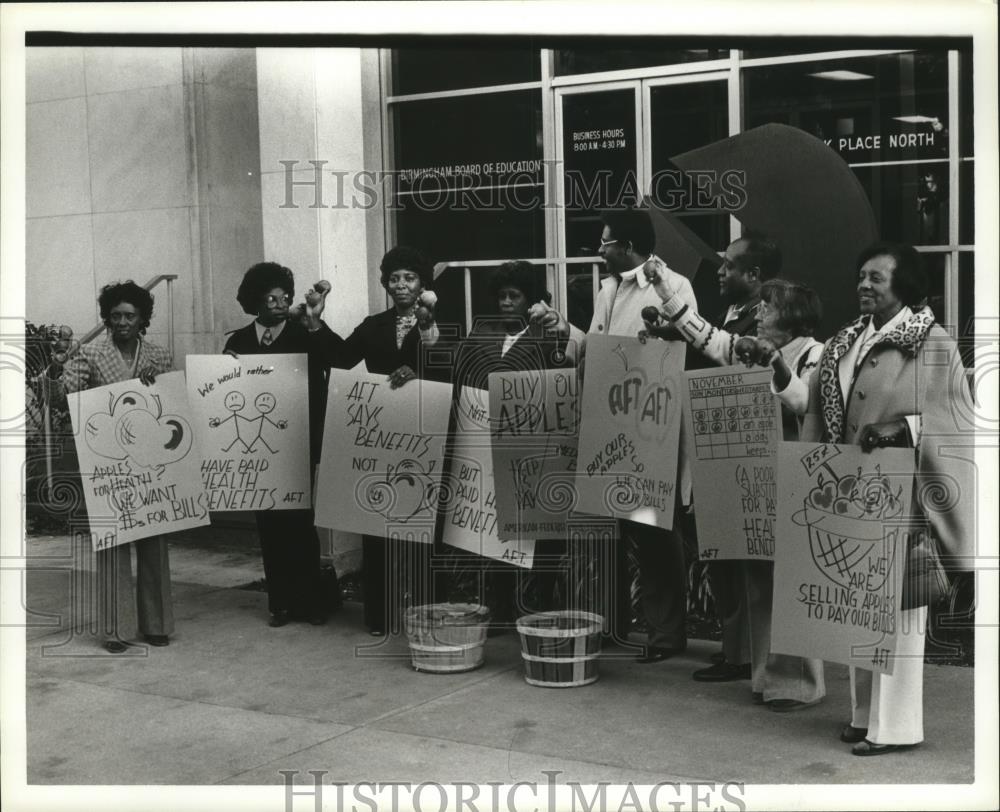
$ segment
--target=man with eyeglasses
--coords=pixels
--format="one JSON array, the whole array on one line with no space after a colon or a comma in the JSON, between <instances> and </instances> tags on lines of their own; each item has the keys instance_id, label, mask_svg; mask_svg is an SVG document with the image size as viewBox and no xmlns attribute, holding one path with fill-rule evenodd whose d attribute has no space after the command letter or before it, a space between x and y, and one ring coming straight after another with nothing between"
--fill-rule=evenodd
<instances>
[{"instance_id":1,"label":"man with eyeglasses","mask_svg":"<svg viewBox=\"0 0 1000 812\"><path fill-rule=\"evenodd\" d=\"M319 319L330 286L318 284L306 297L306 303L293 319L294 277L289 269L273 262L263 262L248 269L238 290L237 299L246 314L256 316L254 321L230 334L224 348L225 353L236 356L247 354L307 354L308 360L310 462L314 467L319 461L326 404L329 345L337 339L329 327ZM300 510L260 511L255 513L268 592L270 627L281 627L293 619L305 620L314 625L325 623L327 602L323 596L320 562L320 541L315 527L313 508ZM334 571L332 606L340 605L340 588Z\"/></svg>"},{"instance_id":2,"label":"man with eyeglasses","mask_svg":"<svg viewBox=\"0 0 1000 812\"><path fill-rule=\"evenodd\" d=\"M620 533L623 543L634 542L637 552L642 609L648 629L647 646L637 662L647 664L662 661L684 651L686 647L686 599L687 569L683 539L678 527L683 515L683 506L690 503L691 482L689 465L682 440L679 451L678 500L675 506L674 530L667 530L626 520L620 521ZM601 217L603 225L599 253L610 273L602 282L595 303L593 318L588 333L635 337L643 328L642 309L649 306L659 307L661 299L643 272L643 265L654 255L655 235L648 212L640 209L628 208L604 212ZM696 310L697 304L690 281L668 269L672 286L683 300Z\"/></svg>"}]
</instances>

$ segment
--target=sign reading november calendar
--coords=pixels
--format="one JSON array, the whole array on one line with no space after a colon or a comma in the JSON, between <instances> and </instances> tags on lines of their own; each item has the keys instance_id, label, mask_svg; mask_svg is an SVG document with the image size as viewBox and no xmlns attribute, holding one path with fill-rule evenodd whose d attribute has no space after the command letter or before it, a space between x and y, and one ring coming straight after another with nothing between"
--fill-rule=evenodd
<instances>
[{"instance_id":1,"label":"sign reading november calendar","mask_svg":"<svg viewBox=\"0 0 1000 812\"><path fill-rule=\"evenodd\" d=\"M199 460L182 372L169 372L159 375L151 386L132 380L70 394L68 398L94 550L104 549L156 535L209 524L207 500L198 475Z\"/></svg>"},{"instance_id":2,"label":"sign reading november calendar","mask_svg":"<svg viewBox=\"0 0 1000 812\"><path fill-rule=\"evenodd\" d=\"M907 548L913 534L927 531L911 524L910 513L914 466L913 449L881 449L865 455L858 446L781 442L777 451L778 501L777 529L781 542L775 552L773 614L772 647L775 652L811 657L892 674Z\"/></svg>"},{"instance_id":3,"label":"sign reading november calendar","mask_svg":"<svg viewBox=\"0 0 1000 812\"><path fill-rule=\"evenodd\" d=\"M568 515L574 504L573 478L576 465L579 413L577 372L573 369L513 372L497 372L489 374L489 406L499 539L538 538L556 538L565 533Z\"/></svg>"},{"instance_id":4,"label":"sign reading november calendar","mask_svg":"<svg viewBox=\"0 0 1000 812\"><path fill-rule=\"evenodd\" d=\"M317 485L316 524L345 531L431 543L440 490L441 474L451 403L451 386L418 379L392 390L385 376L361 371L331 370L322 452Z\"/></svg>"},{"instance_id":5,"label":"sign reading november calendar","mask_svg":"<svg viewBox=\"0 0 1000 812\"><path fill-rule=\"evenodd\" d=\"M588 513L626 519L667 529L672 528L678 461L677 451L682 400L681 380L685 351L684 343L653 340L645 342L625 337L592 335L587 338L586 379L583 396L577 482L578 510Z\"/></svg>"},{"instance_id":6,"label":"sign reading november calendar","mask_svg":"<svg viewBox=\"0 0 1000 812\"><path fill-rule=\"evenodd\" d=\"M209 508L213 511L259 511L308 508L311 504L307 360L306 354L264 354L233 357L227 355L187 356L188 396L202 442L201 479L209 497Z\"/></svg>"},{"instance_id":7,"label":"sign reading november calendar","mask_svg":"<svg viewBox=\"0 0 1000 812\"><path fill-rule=\"evenodd\" d=\"M486 557L528 568L533 564L535 542L531 539L513 539L501 540L497 532L497 514L488 408L488 391L462 386L456 406L456 430L452 433L449 446L450 467L449 500L442 508L443 523L442 538L444 543Z\"/></svg>"},{"instance_id":8,"label":"sign reading november calendar","mask_svg":"<svg viewBox=\"0 0 1000 812\"><path fill-rule=\"evenodd\" d=\"M701 557L705 559L773 559L774 551L777 488L774 462L781 426L780 405L770 389L771 369L748 370L742 365L687 372L685 393L688 401L686 434L692 462L693 487L697 502L695 514Z\"/></svg>"}]
</instances>

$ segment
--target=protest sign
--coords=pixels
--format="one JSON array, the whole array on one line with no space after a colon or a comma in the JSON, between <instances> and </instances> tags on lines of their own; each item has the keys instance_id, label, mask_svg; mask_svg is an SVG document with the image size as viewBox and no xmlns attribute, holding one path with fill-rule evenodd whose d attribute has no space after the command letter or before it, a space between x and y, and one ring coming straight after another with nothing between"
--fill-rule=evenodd
<instances>
[{"instance_id":1,"label":"protest sign","mask_svg":"<svg viewBox=\"0 0 1000 812\"><path fill-rule=\"evenodd\" d=\"M574 504L573 475L576 466L577 438L579 420L578 379L576 369L490 373L489 378L489 406L499 539L538 538L558 538L565 534L568 516Z\"/></svg>"},{"instance_id":2,"label":"protest sign","mask_svg":"<svg viewBox=\"0 0 1000 812\"><path fill-rule=\"evenodd\" d=\"M591 335L587 339L586 376L583 395L577 483L578 511L620 518L668 529L672 527L674 509L682 399L682 374L685 352L684 343L655 340L644 342L626 337Z\"/></svg>"},{"instance_id":3,"label":"protest sign","mask_svg":"<svg viewBox=\"0 0 1000 812\"><path fill-rule=\"evenodd\" d=\"M393 390L384 376L361 371L331 370L322 450L318 476L316 524L338 530L431 543L440 491L441 474L451 403L451 386L419 379Z\"/></svg>"},{"instance_id":4,"label":"protest sign","mask_svg":"<svg viewBox=\"0 0 1000 812\"><path fill-rule=\"evenodd\" d=\"M213 511L256 511L309 508L312 504L309 435L307 356L303 354L264 354L235 357L225 355L187 356L188 396L202 442L201 478L209 497L209 509Z\"/></svg>"},{"instance_id":5,"label":"protest sign","mask_svg":"<svg viewBox=\"0 0 1000 812\"><path fill-rule=\"evenodd\" d=\"M533 539L500 539L497 532L497 516L490 429L488 415L488 392L470 387L461 387L456 405L455 429L450 436L448 452L449 471L447 501L442 504L442 541L450 546L526 568L532 568L535 544Z\"/></svg>"},{"instance_id":6,"label":"protest sign","mask_svg":"<svg viewBox=\"0 0 1000 812\"><path fill-rule=\"evenodd\" d=\"M73 427L94 550L99 550L161 534L209 524L207 500L198 473L199 461L182 371L159 374L149 387L133 379L67 395Z\"/></svg>"},{"instance_id":7,"label":"protest sign","mask_svg":"<svg viewBox=\"0 0 1000 812\"><path fill-rule=\"evenodd\" d=\"M686 437L691 459L699 553L701 559L773 559L775 539L776 493L775 455L781 429L780 406L770 390L771 369L748 370L742 367L733 366L686 372Z\"/></svg>"},{"instance_id":8,"label":"protest sign","mask_svg":"<svg viewBox=\"0 0 1000 812\"><path fill-rule=\"evenodd\" d=\"M927 531L914 527L910 515L915 453L910 449L879 449L865 455L859 446L781 442L778 449L778 543L775 554L772 643L774 652L817 658L892 674L908 540L913 533Z\"/></svg>"}]
</instances>

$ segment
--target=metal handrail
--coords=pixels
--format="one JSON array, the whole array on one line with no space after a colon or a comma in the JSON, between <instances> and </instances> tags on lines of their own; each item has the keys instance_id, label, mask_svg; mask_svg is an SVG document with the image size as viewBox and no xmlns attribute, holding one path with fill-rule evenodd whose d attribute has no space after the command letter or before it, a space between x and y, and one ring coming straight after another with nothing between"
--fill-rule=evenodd
<instances>
[{"instance_id":1,"label":"metal handrail","mask_svg":"<svg viewBox=\"0 0 1000 812\"><path fill-rule=\"evenodd\" d=\"M486 260L455 260L439 262L434 265L433 279L437 279L448 268L460 268L464 270L465 308L466 325L472 325L471 288L471 274L473 269L481 269L494 268L506 262L515 261L515 259L490 259ZM552 265L592 265L593 295L596 301L600 283L599 274L604 262L600 256L574 257L530 258L518 260L535 265L545 266ZM567 296L565 278L561 277L557 281L553 305L560 310L565 310Z\"/></svg>"}]
</instances>

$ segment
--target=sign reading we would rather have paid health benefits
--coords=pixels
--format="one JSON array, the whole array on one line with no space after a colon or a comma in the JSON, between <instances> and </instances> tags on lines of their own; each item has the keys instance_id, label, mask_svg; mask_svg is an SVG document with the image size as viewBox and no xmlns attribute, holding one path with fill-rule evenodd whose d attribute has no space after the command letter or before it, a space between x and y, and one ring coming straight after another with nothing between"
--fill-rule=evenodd
<instances>
[{"instance_id":1,"label":"sign reading we would rather have paid health benefits","mask_svg":"<svg viewBox=\"0 0 1000 812\"><path fill-rule=\"evenodd\" d=\"M316 524L329 528L371 535L431 543L441 487L442 466L451 405L451 386L436 382L413 380L394 390L384 376L359 371L331 370L322 451L317 484Z\"/></svg>"},{"instance_id":2,"label":"sign reading we would rather have paid health benefits","mask_svg":"<svg viewBox=\"0 0 1000 812\"><path fill-rule=\"evenodd\" d=\"M579 384L575 368L554 370L490 373L489 378L489 405L498 524L497 532L500 539L537 538L560 538L566 531L568 517L574 503L574 472L576 467L579 418Z\"/></svg>"},{"instance_id":3,"label":"sign reading we would rather have paid health benefits","mask_svg":"<svg viewBox=\"0 0 1000 812\"><path fill-rule=\"evenodd\" d=\"M182 371L159 374L154 384L146 387L136 379L67 395L74 430L93 548L100 550L151 536L209 524L207 500L198 475L199 459Z\"/></svg>"},{"instance_id":4,"label":"sign reading we would rather have paid health benefits","mask_svg":"<svg viewBox=\"0 0 1000 812\"><path fill-rule=\"evenodd\" d=\"M773 613L772 651L815 658L892 674L908 545L927 529L912 524L911 505L915 459L913 449L880 449L864 454L859 446L782 442L777 452L778 494L777 529L781 540L775 555Z\"/></svg>"},{"instance_id":5,"label":"sign reading we would rather have paid health benefits","mask_svg":"<svg viewBox=\"0 0 1000 812\"><path fill-rule=\"evenodd\" d=\"M214 511L262 511L307 508L311 506L311 472L309 438L307 356L303 354L264 354L235 357L223 355L187 356L188 396L202 442L201 479L208 494L210 509Z\"/></svg>"},{"instance_id":6,"label":"sign reading we would rather have paid health benefits","mask_svg":"<svg viewBox=\"0 0 1000 812\"><path fill-rule=\"evenodd\" d=\"M692 461L693 488L700 557L704 559L772 559L774 554L777 493L775 457L781 424L780 405L770 389L771 369L748 370L744 367L733 366L685 373L688 429L687 439Z\"/></svg>"},{"instance_id":7,"label":"sign reading we would rather have paid health benefits","mask_svg":"<svg viewBox=\"0 0 1000 812\"><path fill-rule=\"evenodd\" d=\"M592 335L587 338L586 379L583 395L577 479L578 511L625 519L667 529L672 528L678 461L677 451L682 400L681 386L685 349L683 342L647 341L622 337Z\"/></svg>"},{"instance_id":8,"label":"sign reading we would rather have paid health benefits","mask_svg":"<svg viewBox=\"0 0 1000 812\"><path fill-rule=\"evenodd\" d=\"M456 404L455 429L450 435L448 451L449 473L446 503L442 504L442 541L451 546L486 557L527 568L532 568L535 544L533 539L500 539L497 530L498 523L488 408L488 391L462 386Z\"/></svg>"}]
</instances>

